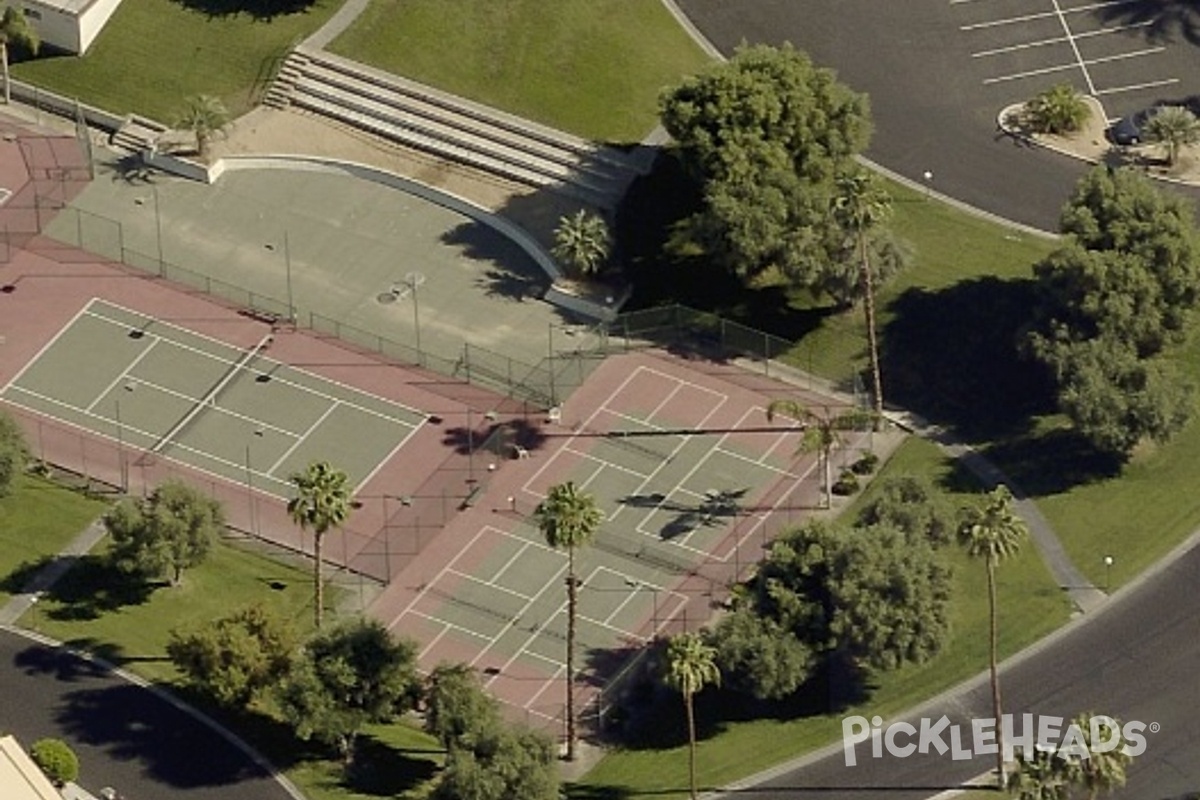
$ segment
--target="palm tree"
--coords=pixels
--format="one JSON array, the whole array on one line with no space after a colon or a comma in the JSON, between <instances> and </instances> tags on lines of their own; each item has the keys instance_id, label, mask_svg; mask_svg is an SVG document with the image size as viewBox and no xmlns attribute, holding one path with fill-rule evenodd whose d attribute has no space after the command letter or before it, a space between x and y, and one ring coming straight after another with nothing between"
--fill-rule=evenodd
<instances>
[{"instance_id":1,"label":"palm tree","mask_svg":"<svg viewBox=\"0 0 1200 800\"><path fill-rule=\"evenodd\" d=\"M8 6L0 19L0 61L3 69L4 99L6 104L11 103L11 89L9 67L9 44L25 48L35 56L40 48L41 40L36 30L22 11L14 6Z\"/></svg>"},{"instance_id":2,"label":"palm tree","mask_svg":"<svg viewBox=\"0 0 1200 800\"><path fill-rule=\"evenodd\" d=\"M350 496L347 473L333 467L328 462L313 462L302 472L291 474L290 479L298 493L288 503L287 510L292 520L304 531L311 529L314 535L314 568L315 624L317 628L321 627L323 612L322 551L323 537L330 529L341 525L348 516L350 507Z\"/></svg>"},{"instance_id":3,"label":"palm tree","mask_svg":"<svg viewBox=\"0 0 1200 800\"><path fill-rule=\"evenodd\" d=\"M222 134L230 121L230 114L220 99L210 95L198 95L189 97L185 101L185 110L176 120L175 127L193 133L195 137L197 153L201 161L207 161L212 139Z\"/></svg>"},{"instance_id":4,"label":"palm tree","mask_svg":"<svg viewBox=\"0 0 1200 800\"><path fill-rule=\"evenodd\" d=\"M873 415L858 409L851 409L835 414L830 413L828 409L822 415L794 400L780 399L769 402L767 416L769 423L779 414L801 422L802 436L798 451L802 453L817 453L823 476L825 508L832 507L832 451L843 443L843 432L861 429L872 420Z\"/></svg>"},{"instance_id":5,"label":"palm tree","mask_svg":"<svg viewBox=\"0 0 1200 800\"><path fill-rule=\"evenodd\" d=\"M707 685L720 685L721 676L716 660L716 649L706 644L700 636L694 633L684 633L671 638L668 644L665 677L666 683L682 693L686 709L689 738L689 763L690 793L693 800L697 798L696 765L696 738L693 697Z\"/></svg>"},{"instance_id":6,"label":"palm tree","mask_svg":"<svg viewBox=\"0 0 1200 800\"><path fill-rule=\"evenodd\" d=\"M1015 768L1003 785L1010 795L1019 800L1069 800L1071 784L1064 761L1056 757L1053 749L1039 747L1029 751L1023 750L1017 754Z\"/></svg>"},{"instance_id":7,"label":"palm tree","mask_svg":"<svg viewBox=\"0 0 1200 800\"><path fill-rule=\"evenodd\" d=\"M1032 129L1037 133L1056 134L1070 133L1079 130L1091 115L1091 109L1082 96L1069 84L1064 83L1052 87L1040 93L1024 105L1025 116Z\"/></svg>"},{"instance_id":8,"label":"palm tree","mask_svg":"<svg viewBox=\"0 0 1200 800\"><path fill-rule=\"evenodd\" d=\"M997 673L998 645L997 600L995 577L995 569L998 563L1019 551L1021 541L1028 535L1028 527L1012 508L1013 496L1006 486L1000 484L990 493L984 507L971 507L959 531L959 539L971 557L983 559L986 567L990 620L990 674L994 717L997 733L997 760L999 785L1002 789L1006 787L1000 687Z\"/></svg>"},{"instance_id":9,"label":"palm tree","mask_svg":"<svg viewBox=\"0 0 1200 800\"><path fill-rule=\"evenodd\" d=\"M1122 750L1124 743L1119 720L1090 713L1082 713L1071 722L1081 732L1088 755L1087 759L1072 755L1066 757L1067 774L1071 782L1087 789L1089 800L1095 800L1101 792L1110 793L1115 789L1124 786L1126 782L1126 770L1134 758ZM1107 743L1116 738L1118 744L1102 752L1093 746L1092 720L1097 722L1099 741Z\"/></svg>"},{"instance_id":10,"label":"palm tree","mask_svg":"<svg viewBox=\"0 0 1200 800\"><path fill-rule=\"evenodd\" d=\"M1183 106L1167 106L1159 109L1145 125L1144 134L1148 140L1162 145L1166 148L1168 165L1173 166L1184 148L1200 142L1200 121L1192 111Z\"/></svg>"},{"instance_id":11,"label":"palm tree","mask_svg":"<svg viewBox=\"0 0 1200 800\"><path fill-rule=\"evenodd\" d=\"M607 225L601 216L581 210L572 215L562 216L554 233L554 245L551 252L570 274L591 275L599 271L609 256L611 244L611 238Z\"/></svg>"},{"instance_id":12,"label":"palm tree","mask_svg":"<svg viewBox=\"0 0 1200 800\"><path fill-rule=\"evenodd\" d=\"M546 498L535 509L534 518L548 545L555 549L566 549L568 557L568 569L566 578L568 602L568 623L566 648L567 698L567 760L574 760L576 747L574 700L574 647L578 582L574 568L575 549L587 545L593 538L603 518L593 496L578 490L572 481L550 487Z\"/></svg>"},{"instance_id":13,"label":"palm tree","mask_svg":"<svg viewBox=\"0 0 1200 800\"><path fill-rule=\"evenodd\" d=\"M863 169L838 178L833 203L834 213L844 227L855 237L860 257L860 278L863 292L870 364L873 384L873 426L876 431L883 418L883 396L875 311L874 276L869 256L869 234L871 229L885 220L891 213L891 198L880 186L872 174Z\"/></svg>"}]
</instances>

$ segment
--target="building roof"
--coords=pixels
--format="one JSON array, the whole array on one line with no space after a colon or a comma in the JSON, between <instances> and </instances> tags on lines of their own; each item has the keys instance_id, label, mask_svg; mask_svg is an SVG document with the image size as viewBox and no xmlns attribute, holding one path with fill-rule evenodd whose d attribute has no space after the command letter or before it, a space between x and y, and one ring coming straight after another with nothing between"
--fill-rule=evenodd
<instances>
[{"instance_id":1,"label":"building roof","mask_svg":"<svg viewBox=\"0 0 1200 800\"><path fill-rule=\"evenodd\" d=\"M17 2L11 0L4 5L14 5L20 8L44 8L56 10L74 16L82 14L96 0L21 0Z\"/></svg>"},{"instance_id":2,"label":"building roof","mask_svg":"<svg viewBox=\"0 0 1200 800\"><path fill-rule=\"evenodd\" d=\"M4 800L62 800L62 796L55 788L12 736L0 737L0 786L4 787Z\"/></svg>"}]
</instances>

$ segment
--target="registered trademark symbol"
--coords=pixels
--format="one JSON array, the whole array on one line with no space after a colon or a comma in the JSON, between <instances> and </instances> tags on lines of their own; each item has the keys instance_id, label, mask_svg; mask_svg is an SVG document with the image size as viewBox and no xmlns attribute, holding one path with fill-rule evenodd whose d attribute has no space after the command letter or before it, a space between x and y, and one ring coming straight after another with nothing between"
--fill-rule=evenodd
<instances>
[{"instance_id":1,"label":"registered trademark symbol","mask_svg":"<svg viewBox=\"0 0 1200 800\"><path fill-rule=\"evenodd\" d=\"M1152 733L1156 733L1160 731L1161 725L1157 722L1151 722L1148 727L1149 731Z\"/></svg>"}]
</instances>

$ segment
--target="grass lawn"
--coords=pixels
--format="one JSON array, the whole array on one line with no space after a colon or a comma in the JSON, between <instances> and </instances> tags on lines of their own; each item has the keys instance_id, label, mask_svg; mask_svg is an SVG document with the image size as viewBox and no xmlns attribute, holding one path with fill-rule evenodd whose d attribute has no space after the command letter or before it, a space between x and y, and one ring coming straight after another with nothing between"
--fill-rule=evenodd
<instances>
[{"instance_id":1,"label":"grass lawn","mask_svg":"<svg viewBox=\"0 0 1200 800\"><path fill-rule=\"evenodd\" d=\"M616 142L638 142L657 125L657 98L660 90L701 69L709 60L660 3L641 0L498 0L372 0L366 12L329 47L334 52L437 87L588 138Z\"/></svg>"},{"instance_id":2,"label":"grass lawn","mask_svg":"<svg viewBox=\"0 0 1200 800\"><path fill-rule=\"evenodd\" d=\"M58 552L106 509L107 504L34 476L24 474L17 476L12 493L0 500L0 577L0 605L20 590L33 569L44 559Z\"/></svg>"},{"instance_id":3,"label":"grass lawn","mask_svg":"<svg viewBox=\"0 0 1200 800\"><path fill-rule=\"evenodd\" d=\"M235 117L249 109L272 75L278 61L294 43L319 28L341 4L341 0L315 0L306 10L261 20L246 12L212 15L200 10L204 3L173 0L124 0L85 56L64 55L45 57L16 64L13 76L119 114L135 112L169 124L179 114L184 97L205 93L221 98Z\"/></svg>"},{"instance_id":4,"label":"grass lawn","mask_svg":"<svg viewBox=\"0 0 1200 800\"><path fill-rule=\"evenodd\" d=\"M848 714L883 715L885 719L987 668L987 606L984 568L955 549L948 551L955 570L955 600L952 610L950 637L940 655L931 662L878 676L878 685L868 702L843 712L797 718L729 722L711 718L715 709L703 706L701 727L720 732L701 741L698 757L700 783L707 787L719 786L834 741L840 734L841 719ZM1031 546L997 572L1001 602L1000 649L1005 656L1014 653L1068 621L1068 602ZM669 796L687 793L687 747L668 749L629 749L616 751L604 758L575 788L576 796ZM907 440L881 471L880 475L925 474L954 490L954 502L963 503L978 499L936 447L920 439ZM869 492L842 517L852 519ZM723 702L737 703L733 697Z\"/></svg>"}]
</instances>

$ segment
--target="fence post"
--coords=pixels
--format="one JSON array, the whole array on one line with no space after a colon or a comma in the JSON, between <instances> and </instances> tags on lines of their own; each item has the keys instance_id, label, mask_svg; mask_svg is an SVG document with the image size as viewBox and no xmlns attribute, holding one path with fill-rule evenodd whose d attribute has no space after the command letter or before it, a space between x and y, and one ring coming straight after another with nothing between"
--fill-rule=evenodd
<instances>
[{"instance_id":1,"label":"fence post","mask_svg":"<svg viewBox=\"0 0 1200 800\"><path fill-rule=\"evenodd\" d=\"M469 342L464 342L463 349L463 364L467 383L471 383L471 374L469 348Z\"/></svg>"},{"instance_id":2,"label":"fence post","mask_svg":"<svg viewBox=\"0 0 1200 800\"><path fill-rule=\"evenodd\" d=\"M770 334L765 332L764 333L764 372L768 377L770 374L770 361L771 357L770 346Z\"/></svg>"}]
</instances>

